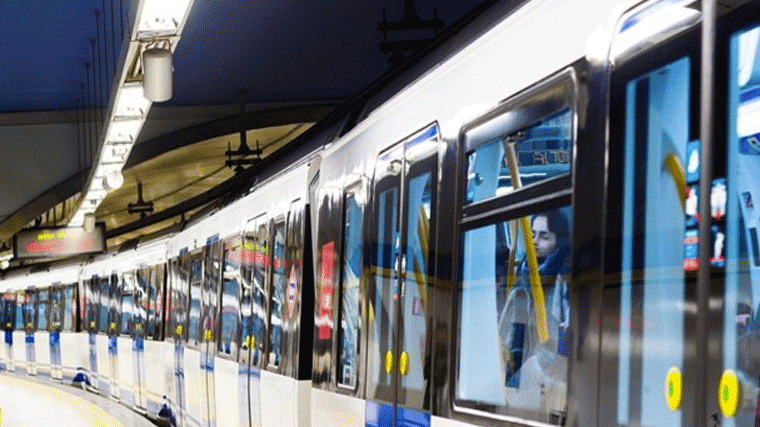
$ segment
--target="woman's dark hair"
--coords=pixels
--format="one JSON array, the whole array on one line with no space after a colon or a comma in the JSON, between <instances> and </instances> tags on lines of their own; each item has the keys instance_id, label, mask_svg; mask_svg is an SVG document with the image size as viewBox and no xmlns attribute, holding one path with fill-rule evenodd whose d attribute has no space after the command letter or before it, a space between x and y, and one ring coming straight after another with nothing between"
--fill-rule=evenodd
<instances>
[{"instance_id":1,"label":"woman's dark hair","mask_svg":"<svg viewBox=\"0 0 760 427\"><path fill-rule=\"evenodd\" d=\"M541 212L532 215L531 220L531 227L537 217L547 217L547 226L550 232L555 233L557 240L557 245L569 245L570 241L569 228L569 221L563 212L559 209L555 209L547 211Z\"/></svg>"}]
</instances>

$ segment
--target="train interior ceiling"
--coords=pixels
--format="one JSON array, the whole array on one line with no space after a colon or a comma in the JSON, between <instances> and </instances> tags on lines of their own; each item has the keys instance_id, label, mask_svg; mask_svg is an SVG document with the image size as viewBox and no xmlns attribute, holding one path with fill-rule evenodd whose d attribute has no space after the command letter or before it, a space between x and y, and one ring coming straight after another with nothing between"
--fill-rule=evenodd
<instances>
[{"instance_id":1,"label":"train interior ceiling","mask_svg":"<svg viewBox=\"0 0 760 427\"><path fill-rule=\"evenodd\" d=\"M0 372L82 387L171 426L412 426L416 427L519 426L757 426L760 401L760 219L754 204L760 196L760 1L702 2L658 0L613 3L591 0L568 6L548 0L486 1L469 12L428 46L344 102L289 103L256 123L257 106L245 102L212 113L214 125L171 130L175 136L199 132L208 137L179 147L158 136L134 146L140 161L125 161L123 186L104 197L87 217L97 219L103 250L55 260L32 252L50 248L91 192L68 187L57 200L45 194L29 206L49 204L31 220L21 210L4 218L0 228L14 224L13 252L25 241L26 259L16 255L0 276ZM559 27L564 30L563 44L530 36ZM151 152L149 141L165 142Z\"/></svg>"}]
</instances>

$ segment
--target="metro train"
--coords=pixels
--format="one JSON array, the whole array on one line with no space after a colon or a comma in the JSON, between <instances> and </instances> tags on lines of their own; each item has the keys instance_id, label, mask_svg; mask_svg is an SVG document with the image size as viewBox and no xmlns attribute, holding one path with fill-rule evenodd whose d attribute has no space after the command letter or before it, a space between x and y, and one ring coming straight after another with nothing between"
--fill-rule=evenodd
<instances>
[{"instance_id":1,"label":"metro train","mask_svg":"<svg viewBox=\"0 0 760 427\"><path fill-rule=\"evenodd\" d=\"M0 353L0 369L81 386L176 426L574 426L755 426L760 404L760 241L755 205L760 193L760 2L720 2L712 38L715 60L703 63L701 4L674 0L630 2L531 0L484 2L431 46L296 140L300 149L265 166L245 194L227 198L164 233L91 257L38 264L5 272L0 283L4 348ZM699 310L700 269L709 272L709 306ZM705 184L710 188L710 215L699 215ZM699 244L708 245L709 261L700 263ZM704 131L706 110L714 125Z\"/></svg>"}]
</instances>

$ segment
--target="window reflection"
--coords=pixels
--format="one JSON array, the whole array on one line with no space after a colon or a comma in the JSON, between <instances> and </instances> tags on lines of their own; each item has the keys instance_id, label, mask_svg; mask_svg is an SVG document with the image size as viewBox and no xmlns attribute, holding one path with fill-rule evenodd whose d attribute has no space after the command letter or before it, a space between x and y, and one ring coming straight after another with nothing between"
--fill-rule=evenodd
<instances>
[{"instance_id":1,"label":"window reflection","mask_svg":"<svg viewBox=\"0 0 760 427\"><path fill-rule=\"evenodd\" d=\"M566 409L567 345L570 316L569 295L571 213L568 207L534 213L529 219L531 244L536 254L538 281L531 279L529 254L526 250L519 220L498 222L464 232L460 320L460 354L456 396L461 402L472 405L490 405L500 412L549 421L556 424L563 422ZM535 305L541 300L545 301L542 306Z\"/></svg>"},{"instance_id":2,"label":"window reflection","mask_svg":"<svg viewBox=\"0 0 760 427\"><path fill-rule=\"evenodd\" d=\"M520 177L523 187L569 173L572 150L572 115L570 109L566 109L518 132L499 137L478 147L468 154L467 187L465 204L476 202L514 191L508 164L505 159L505 144L514 144Z\"/></svg>"}]
</instances>

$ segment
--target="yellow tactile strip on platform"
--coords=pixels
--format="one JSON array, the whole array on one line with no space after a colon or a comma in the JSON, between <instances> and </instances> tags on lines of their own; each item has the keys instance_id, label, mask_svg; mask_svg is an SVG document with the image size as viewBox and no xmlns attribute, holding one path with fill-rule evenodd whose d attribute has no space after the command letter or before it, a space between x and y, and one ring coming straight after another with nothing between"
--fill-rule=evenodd
<instances>
[{"instance_id":1,"label":"yellow tactile strip on platform","mask_svg":"<svg viewBox=\"0 0 760 427\"><path fill-rule=\"evenodd\" d=\"M123 425L101 408L91 402L59 389L7 375L0 375L0 410L3 418L0 421L0 426L5 427L14 427L5 422L10 415L10 411L19 410L26 410L22 408L13 408L5 407L4 403L3 394L7 397L7 393L11 392L13 388L18 388L29 391L37 395L67 406L84 420L91 426L98 427L122 427ZM52 422L56 420L49 420Z\"/></svg>"}]
</instances>

